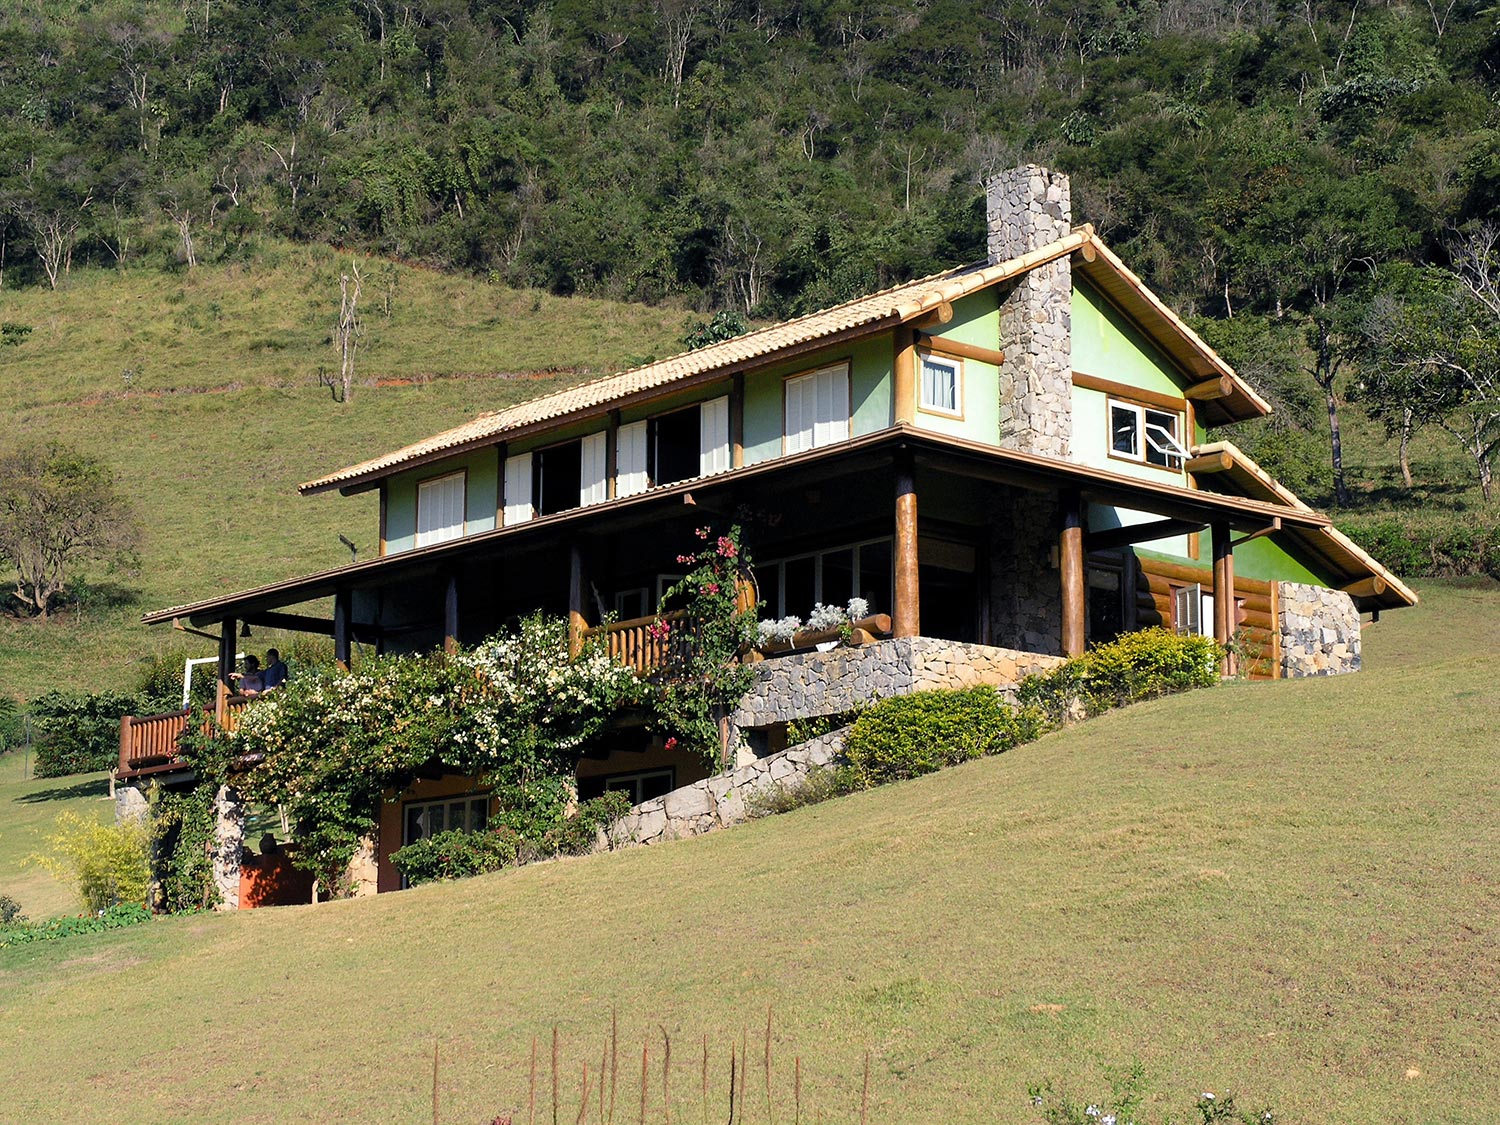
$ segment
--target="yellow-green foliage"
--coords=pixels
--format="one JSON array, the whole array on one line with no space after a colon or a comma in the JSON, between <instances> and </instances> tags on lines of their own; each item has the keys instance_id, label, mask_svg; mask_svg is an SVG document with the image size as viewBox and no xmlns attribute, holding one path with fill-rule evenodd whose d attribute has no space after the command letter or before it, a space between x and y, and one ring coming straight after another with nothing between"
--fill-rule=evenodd
<instances>
[{"instance_id":1,"label":"yellow-green foliage","mask_svg":"<svg viewBox=\"0 0 1500 1125\"><path fill-rule=\"evenodd\" d=\"M52 852L33 857L56 877L75 884L82 904L94 913L119 904L144 905L149 881L148 860L148 833L144 826L136 822L106 825L93 822L72 811L66 811L58 816L55 832L46 838Z\"/></svg>"},{"instance_id":2,"label":"yellow-green foliage","mask_svg":"<svg viewBox=\"0 0 1500 1125\"><path fill-rule=\"evenodd\" d=\"M1218 683L1222 648L1211 638L1194 635L1179 635L1158 626L1126 634L1095 647L1049 672L1027 678L1020 687L1020 702L1038 707L1055 723L1073 716L1079 711L1090 716L1134 702Z\"/></svg>"},{"instance_id":3,"label":"yellow-green foliage","mask_svg":"<svg viewBox=\"0 0 1500 1125\"><path fill-rule=\"evenodd\" d=\"M978 687L972 689L927 691L882 700L862 712L852 725L845 750L846 761L864 788L918 776L961 762L1003 751L1035 737L1040 726L1031 714L1012 711L994 688Z\"/></svg>"}]
</instances>

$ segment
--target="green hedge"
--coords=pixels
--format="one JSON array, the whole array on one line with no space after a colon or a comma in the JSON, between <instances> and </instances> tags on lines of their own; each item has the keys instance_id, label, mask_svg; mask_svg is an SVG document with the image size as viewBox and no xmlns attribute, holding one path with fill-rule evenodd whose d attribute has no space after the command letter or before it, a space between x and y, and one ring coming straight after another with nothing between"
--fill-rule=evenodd
<instances>
[{"instance_id":1,"label":"green hedge","mask_svg":"<svg viewBox=\"0 0 1500 1125\"><path fill-rule=\"evenodd\" d=\"M1019 687L1018 698L1023 707L1037 708L1052 724L1063 722L1079 713L1088 716L1149 698L1217 684L1222 649L1212 638L1175 634L1159 626L1123 635L1059 666L1053 671L1028 677Z\"/></svg>"},{"instance_id":2,"label":"green hedge","mask_svg":"<svg viewBox=\"0 0 1500 1125\"><path fill-rule=\"evenodd\" d=\"M177 701L114 691L94 693L52 690L38 697L28 705L27 710L32 722L35 758L35 777L52 777L110 769L118 763L121 718L126 714L145 715L172 709Z\"/></svg>"},{"instance_id":3,"label":"green hedge","mask_svg":"<svg viewBox=\"0 0 1500 1125\"><path fill-rule=\"evenodd\" d=\"M862 712L852 726L843 755L863 787L924 775L957 763L1000 752L1036 737L1042 726L1034 711L1013 711L994 688L980 687L971 689L927 691L882 700Z\"/></svg>"},{"instance_id":4,"label":"green hedge","mask_svg":"<svg viewBox=\"0 0 1500 1125\"><path fill-rule=\"evenodd\" d=\"M435 881L462 878L501 869L518 863L522 839L515 832L503 827L480 832L452 831L441 832L404 846L391 855L392 863L409 884L414 885Z\"/></svg>"},{"instance_id":5,"label":"green hedge","mask_svg":"<svg viewBox=\"0 0 1500 1125\"><path fill-rule=\"evenodd\" d=\"M1486 575L1500 579L1500 527L1490 518L1471 516L1463 523L1435 519L1397 516L1369 519L1351 519L1340 522L1340 529L1392 571L1405 577L1468 577Z\"/></svg>"}]
</instances>

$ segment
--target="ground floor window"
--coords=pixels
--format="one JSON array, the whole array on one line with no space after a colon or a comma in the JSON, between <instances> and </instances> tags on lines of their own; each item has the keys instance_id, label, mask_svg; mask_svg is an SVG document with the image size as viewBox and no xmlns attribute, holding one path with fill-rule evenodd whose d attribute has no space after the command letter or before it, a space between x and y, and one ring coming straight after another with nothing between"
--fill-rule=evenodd
<instances>
[{"instance_id":1,"label":"ground floor window","mask_svg":"<svg viewBox=\"0 0 1500 1125\"><path fill-rule=\"evenodd\" d=\"M805 618L816 603L844 607L851 598L858 596L867 601L870 613L887 613L891 611L893 574L892 539L883 538L765 563L756 567L756 578L765 616L783 617L792 614Z\"/></svg>"},{"instance_id":2,"label":"ground floor window","mask_svg":"<svg viewBox=\"0 0 1500 1125\"><path fill-rule=\"evenodd\" d=\"M632 805L663 796L676 788L675 780L676 772L671 766L656 769L598 777L581 778L578 783L578 791L580 799L589 799L600 796L608 792L622 792L628 795Z\"/></svg>"},{"instance_id":3,"label":"ground floor window","mask_svg":"<svg viewBox=\"0 0 1500 1125\"><path fill-rule=\"evenodd\" d=\"M404 820L403 844L409 844L446 831L482 831L487 827L491 799L488 795L445 798L438 800L404 803Z\"/></svg>"}]
</instances>

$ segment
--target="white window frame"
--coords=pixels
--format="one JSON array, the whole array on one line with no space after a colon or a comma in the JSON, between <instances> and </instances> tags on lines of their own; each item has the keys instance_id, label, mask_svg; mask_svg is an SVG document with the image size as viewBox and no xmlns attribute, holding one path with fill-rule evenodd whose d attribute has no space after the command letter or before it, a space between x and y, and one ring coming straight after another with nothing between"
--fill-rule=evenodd
<instances>
[{"instance_id":1,"label":"white window frame","mask_svg":"<svg viewBox=\"0 0 1500 1125\"><path fill-rule=\"evenodd\" d=\"M502 485L504 492L503 524L507 527L532 520L535 515L533 490L534 484L534 453L527 452L508 456L504 462Z\"/></svg>"},{"instance_id":2,"label":"white window frame","mask_svg":"<svg viewBox=\"0 0 1500 1125\"><path fill-rule=\"evenodd\" d=\"M415 521L415 547L421 548L461 538L466 532L467 471L462 469L418 482L417 487ZM423 529L424 498L424 491L441 487L451 487L456 480L458 488L458 521L456 525L450 522L437 527Z\"/></svg>"},{"instance_id":3,"label":"white window frame","mask_svg":"<svg viewBox=\"0 0 1500 1125\"><path fill-rule=\"evenodd\" d=\"M409 836L410 813L441 807L445 809L443 831L453 830L447 827L447 810L449 806L460 804L465 805L465 820L471 822L474 818L473 811L475 806L482 807L487 827L492 794L457 794L446 797L402 802L402 845L414 842ZM465 827L464 831L484 831L484 828L471 828ZM429 830L421 839L429 838L436 833Z\"/></svg>"},{"instance_id":4,"label":"white window frame","mask_svg":"<svg viewBox=\"0 0 1500 1125\"><path fill-rule=\"evenodd\" d=\"M919 408L922 412L957 418L963 418L963 360L939 355L932 352L918 350L919 382ZM946 369L952 376L953 406L947 406L929 399L928 392L927 369L930 365L933 369Z\"/></svg>"},{"instance_id":5,"label":"white window frame","mask_svg":"<svg viewBox=\"0 0 1500 1125\"><path fill-rule=\"evenodd\" d=\"M1123 399L1110 397L1106 402L1107 451L1110 457L1135 462L1170 471L1180 472L1191 455L1173 432L1149 416L1171 419L1174 429L1180 429L1184 419L1181 413ZM1135 451L1119 450L1115 444L1115 414L1116 410L1130 413L1135 419ZM1150 460L1147 452L1148 448L1166 459L1166 465Z\"/></svg>"},{"instance_id":6,"label":"white window frame","mask_svg":"<svg viewBox=\"0 0 1500 1125\"><path fill-rule=\"evenodd\" d=\"M1174 629L1180 635L1198 635L1212 638L1215 634L1214 615L1214 598L1211 592L1205 591L1201 584L1174 587Z\"/></svg>"},{"instance_id":7,"label":"white window frame","mask_svg":"<svg viewBox=\"0 0 1500 1125\"><path fill-rule=\"evenodd\" d=\"M776 588L771 597L766 597L766 591L759 591L766 602L763 613L778 618L786 617L788 611L785 605L785 565L811 558L814 563L814 598L817 603L823 601L823 556L850 551L853 555L852 587L857 591L861 588L863 578L860 551L863 547L884 544L892 544L892 562L894 568L894 539L890 536L880 536L817 551L782 557L757 565L756 569L776 574ZM801 607L800 613L807 613L812 607ZM893 589L888 596L894 598ZM894 587L894 573L891 581Z\"/></svg>"},{"instance_id":8,"label":"white window frame","mask_svg":"<svg viewBox=\"0 0 1500 1125\"><path fill-rule=\"evenodd\" d=\"M852 426L852 410L850 366L846 361L789 377L783 383L783 454L791 454L838 443L850 439ZM812 392L811 418L804 418L804 399L809 388ZM826 398L826 403L819 404L819 398Z\"/></svg>"}]
</instances>

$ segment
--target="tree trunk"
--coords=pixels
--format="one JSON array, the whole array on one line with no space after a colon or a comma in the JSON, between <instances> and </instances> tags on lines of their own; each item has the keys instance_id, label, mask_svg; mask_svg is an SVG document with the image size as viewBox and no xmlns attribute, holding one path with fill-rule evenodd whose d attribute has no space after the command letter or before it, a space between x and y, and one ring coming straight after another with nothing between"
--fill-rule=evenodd
<instances>
[{"instance_id":1,"label":"tree trunk","mask_svg":"<svg viewBox=\"0 0 1500 1125\"><path fill-rule=\"evenodd\" d=\"M1489 456L1481 453L1477 458L1477 470L1484 500L1487 504L1492 501L1492 469Z\"/></svg>"},{"instance_id":2,"label":"tree trunk","mask_svg":"<svg viewBox=\"0 0 1500 1125\"><path fill-rule=\"evenodd\" d=\"M1403 409L1403 416L1399 446L1399 464L1405 488L1409 490L1413 487L1413 479L1410 466L1409 455L1409 444L1414 426L1414 411L1409 407Z\"/></svg>"},{"instance_id":3,"label":"tree trunk","mask_svg":"<svg viewBox=\"0 0 1500 1125\"><path fill-rule=\"evenodd\" d=\"M1348 505L1349 498L1342 461L1341 439L1337 400L1331 385L1325 390L1329 420L1331 447L1331 454L1336 504L1341 507Z\"/></svg>"}]
</instances>

